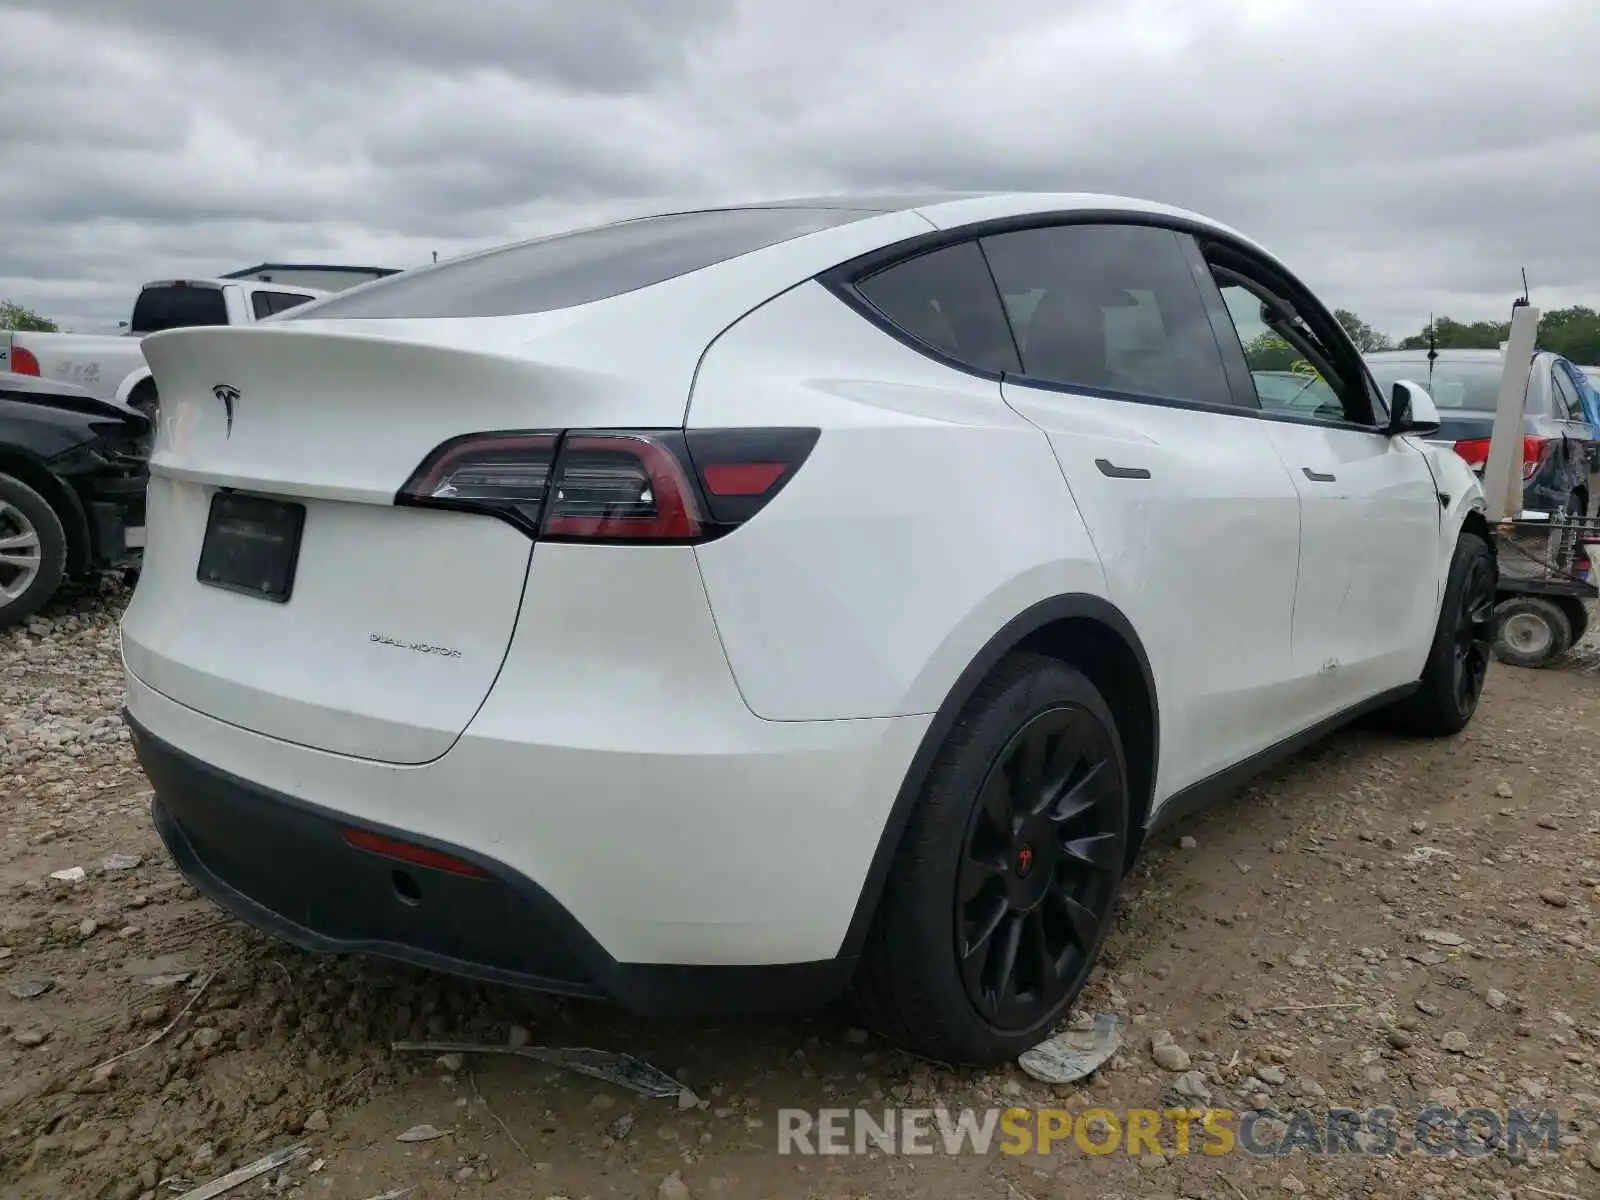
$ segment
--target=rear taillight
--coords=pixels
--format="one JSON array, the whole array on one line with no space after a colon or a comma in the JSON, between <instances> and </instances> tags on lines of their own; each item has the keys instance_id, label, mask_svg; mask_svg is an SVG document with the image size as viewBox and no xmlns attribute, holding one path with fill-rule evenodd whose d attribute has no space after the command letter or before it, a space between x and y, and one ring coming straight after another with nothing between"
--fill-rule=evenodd
<instances>
[{"instance_id":1,"label":"rear taillight","mask_svg":"<svg viewBox=\"0 0 1600 1200\"><path fill-rule=\"evenodd\" d=\"M631 431L503 432L469 435L446 442L430 454L396 498L398 504L452 509L494 515L543 540L657 543L693 543L718 537L749 519L779 493L816 444L817 429L720 429L691 431Z\"/></svg>"},{"instance_id":2,"label":"rear taillight","mask_svg":"<svg viewBox=\"0 0 1600 1200\"><path fill-rule=\"evenodd\" d=\"M1525 480L1531 479L1540 466L1553 439L1541 437L1525 437L1523 441L1523 460L1522 475Z\"/></svg>"},{"instance_id":3,"label":"rear taillight","mask_svg":"<svg viewBox=\"0 0 1600 1200\"><path fill-rule=\"evenodd\" d=\"M13 373L25 375L40 376L41 372L39 361L35 355L26 348L14 345L11 349L10 357L11 361L10 369Z\"/></svg>"},{"instance_id":4,"label":"rear taillight","mask_svg":"<svg viewBox=\"0 0 1600 1200\"><path fill-rule=\"evenodd\" d=\"M1476 438L1455 441L1454 452L1475 469L1485 467L1490 449L1490 438ZM1551 439L1529 436L1523 439L1522 454L1522 475L1525 480L1532 477L1542 461Z\"/></svg>"},{"instance_id":5,"label":"rear taillight","mask_svg":"<svg viewBox=\"0 0 1600 1200\"><path fill-rule=\"evenodd\" d=\"M441 444L424 461L398 495L396 503L479 512L490 511L531 533L537 533L559 436L552 433L502 433L459 437Z\"/></svg>"}]
</instances>

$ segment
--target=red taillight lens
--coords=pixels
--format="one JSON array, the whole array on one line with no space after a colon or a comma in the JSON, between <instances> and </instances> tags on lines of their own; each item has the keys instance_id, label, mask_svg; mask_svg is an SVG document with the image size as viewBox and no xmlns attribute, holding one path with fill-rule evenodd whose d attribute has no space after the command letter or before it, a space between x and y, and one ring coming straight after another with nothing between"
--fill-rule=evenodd
<instances>
[{"instance_id":1,"label":"red taillight lens","mask_svg":"<svg viewBox=\"0 0 1600 1200\"><path fill-rule=\"evenodd\" d=\"M821 433L813 428L769 428L765 429L721 429L689 431L686 436L688 454L697 474L711 519L731 528L749 519L779 493L810 454Z\"/></svg>"},{"instance_id":2,"label":"red taillight lens","mask_svg":"<svg viewBox=\"0 0 1600 1200\"><path fill-rule=\"evenodd\" d=\"M1522 455L1522 475L1525 480L1532 477L1542 461L1551 439L1529 436L1523 438ZM1473 468L1485 467L1490 451L1490 438L1463 439L1454 443L1454 451Z\"/></svg>"},{"instance_id":3,"label":"red taillight lens","mask_svg":"<svg viewBox=\"0 0 1600 1200\"><path fill-rule=\"evenodd\" d=\"M441 851L392 838L366 830L345 827L341 832L342 839L352 847L391 859L467 877L488 878L488 872L473 864Z\"/></svg>"},{"instance_id":4,"label":"red taillight lens","mask_svg":"<svg viewBox=\"0 0 1600 1200\"><path fill-rule=\"evenodd\" d=\"M559 440L555 433L493 433L460 437L443 443L426 458L397 498L397 503L469 511L492 511L529 532L537 533Z\"/></svg>"},{"instance_id":5,"label":"red taillight lens","mask_svg":"<svg viewBox=\"0 0 1600 1200\"><path fill-rule=\"evenodd\" d=\"M1530 479L1535 473L1541 464L1552 439L1532 436L1523 438L1523 464L1522 473L1524 480Z\"/></svg>"},{"instance_id":6,"label":"red taillight lens","mask_svg":"<svg viewBox=\"0 0 1600 1200\"><path fill-rule=\"evenodd\" d=\"M702 477L709 492L720 497L736 497L760 495L768 491L786 470L787 464L768 462L737 464L714 463L703 468Z\"/></svg>"},{"instance_id":7,"label":"red taillight lens","mask_svg":"<svg viewBox=\"0 0 1600 1200\"><path fill-rule=\"evenodd\" d=\"M553 487L539 531L542 538L638 541L693 541L701 535L703 524L701 505L684 468L659 435L616 433L570 433L562 442Z\"/></svg>"},{"instance_id":8,"label":"red taillight lens","mask_svg":"<svg viewBox=\"0 0 1600 1200\"><path fill-rule=\"evenodd\" d=\"M510 432L469 435L446 442L430 454L396 498L399 504L473 511L497 516L544 540L661 543L691 543L715 538L748 520L781 490L815 445L817 429L742 430Z\"/></svg>"},{"instance_id":9,"label":"red taillight lens","mask_svg":"<svg viewBox=\"0 0 1600 1200\"><path fill-rule=\"evenodd\" d=\"M11 363L10 369L13 373L34 376L41 376L41 371L39 361L33 353L25 348L13 345L10 354Z\"/></svg>"}]
</instances>

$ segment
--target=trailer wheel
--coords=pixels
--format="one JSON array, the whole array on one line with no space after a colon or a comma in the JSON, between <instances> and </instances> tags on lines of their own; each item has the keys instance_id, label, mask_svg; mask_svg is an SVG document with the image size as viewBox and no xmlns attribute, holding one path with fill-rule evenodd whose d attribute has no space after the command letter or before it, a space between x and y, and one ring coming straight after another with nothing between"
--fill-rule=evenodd
<instances>
[{"instance_id":1,"label":"trailer wheel","mask_svg":"<svg viewBox=\"0 0 1600 1200\"><path fill-rule=\"evenodd\" d=\"M1517 596L1497 605L1494 649L1497 659L1508 664L1530 668L1546 667L1567 651L1573 640L1572 623L1560 606L1548 600L1531 596Z\"/></svg>"}]
</instances>

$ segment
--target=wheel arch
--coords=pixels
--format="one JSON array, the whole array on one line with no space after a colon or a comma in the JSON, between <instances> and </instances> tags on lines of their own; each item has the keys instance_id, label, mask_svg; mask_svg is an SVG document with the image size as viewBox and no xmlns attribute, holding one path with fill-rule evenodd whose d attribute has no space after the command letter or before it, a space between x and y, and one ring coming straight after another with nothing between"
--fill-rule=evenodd
<instances>
[{"instance_id":1,"label":"wheel arch","mask_svg":"<svg viewBox=\"0 0 1600 1200\"><path fill-rule=\"evenodd\" d=\"M147 373L140 378L128 389L125 403L146 416L151 416L159 402L158 388L152 376Z\"/></svg>"},{"instance_id":2,"label":"wheel arch","mask_svg":"<svg viewBox=\"0 0 1600 1200\"><path fill-rule=\"evenodd\" d=\"M1012 619L988 641L958 677L935 714L906 773L885 824L840 951L840 957L856 957L864 945L909 818L941 745L981 683L1009 653L1028 650L1060 659L1083 671L1102 693L1117 720L1128 765L1133 806L1129 816L1128 866L1136 858L1151 810L1159 751L1159 709L1154 679L1144 647L1131 623L1113 604L1097 596L1076 593L1056 596L1037 602Z\"/></svg>"},{"instance_id":3,"label":"wheel arch","mask_svg":"<svg viewBox=\"0 0 1600 1200\"><path fill-rule=\"evenodd\" d=\"M25 453L11 447L0 447L0 474L10 475L40 494L56 513L61 521L66 536L67 548L66 572L69 576L87 574L91 557L91 543L87 515L78 495L44 465Z\"/></svg>"},{"instance_id":4,"label":"wheel arch","mask_svg":"<svg viewBox=\"0 0 1600 1200\"><path fill-rule=\"evenodd\" d=\"M148 394L154 395L158 390L148 365L141 365L129 373L118 386L114 397L118 403L138 408L134 403L134 396L142 397Z\"/></svg>"}]
</instances>

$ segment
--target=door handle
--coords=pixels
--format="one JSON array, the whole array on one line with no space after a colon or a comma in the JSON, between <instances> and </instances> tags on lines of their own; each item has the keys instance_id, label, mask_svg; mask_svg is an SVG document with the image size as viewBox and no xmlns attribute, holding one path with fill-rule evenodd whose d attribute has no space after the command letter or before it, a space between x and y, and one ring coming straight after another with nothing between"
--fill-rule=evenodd
<instances>
[{"instance_id":1,"label":"door handle","mask_svg":"<svg viewBox=\"0 0 1600 1200\"><path fill-rule=\"evenodd\" d=\"M1151 473L1148 469L1139 467L1120 467L1103 458L1096 458L1095 464L1102 474L1110 478L1127 479L1151 479Z\"/></svg>"},{"instance_id":2,"label":"door handle","mask_svg":"<svg viewBox=\"0 0 1600 1200\"><path fill-rule=\"evenodd\" d=\"M1308 467L1303 467L1302 469L1305 476L1310 481L1322 483L1329 483L1336 482L1336 476L1333 474L1327 474L1318 472Z\"/></svg>"}]
</instances>

